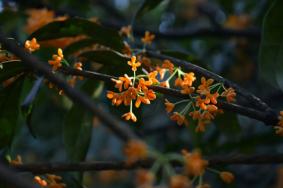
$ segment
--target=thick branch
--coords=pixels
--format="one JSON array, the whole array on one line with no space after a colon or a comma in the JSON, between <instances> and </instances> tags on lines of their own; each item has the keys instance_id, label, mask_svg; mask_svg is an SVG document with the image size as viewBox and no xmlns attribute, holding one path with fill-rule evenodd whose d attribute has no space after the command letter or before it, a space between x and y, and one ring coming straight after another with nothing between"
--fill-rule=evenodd
<instances>
[{"instance_id":1,"label":"thick branch","mask_svg":"<svg viewBox=\"0 0 283 188\"><path fill-rule=\"evenodd\" d=\"M153 58L155 58L163 60L167 59L171 61L176 65L181 67L185 70L188 71L192 71L194 72L202 75L209 78L212 78L218 82L225 84L226 86L234 88L237 92L238 94L242 96L254 106L260 110L268 111L272 111L269 106L260 99L254 95L244 89L240 87L236 84L216 74L196 65L186 61L178 59L168 56L153 52L149 51L148 50L147 55Z\"/></svg>"},{"instance_id":2,"label":"thick branch","mask_svg":"<svg viewBox=\"0 0 283 188\"><path fill-rule=\"evenodd\" d=\"M257 110L236 104L229 103L219 100L218 105L221 108L225 110L233 112L252 118L263 122L268 125L276 125L278 121L277 117L278 116L274 113L271 114L264 111ZM62 72L68 75L73 75L82 76L87 78L101 80L107 82L112 82L111 79L116 77L111 76L95 72L87 71L81 71L74 69L66 67L65 67L61 69ZM182 98L188 98L188 96L183 94L181 94L179 90L166 88L158 86L151 86L150 88L156 91L164 94Z\"/></svg>"},{"instance_id":3,"label":"thick branch","mask_svg":"<svg viewBox=\"0 0 283 188\"><path fill-rule=\"evenodd\" d=\"M118 136L125 141L132 139L136 139L135 135L128 126L126 126L102 108L96 104L92 100L92 99L85 94L71 87L62 79L54 75L54 74L49 66L43 62L39 61L36 57L30 54L25 51L20 47L10 40L8 40L2 35L0 35L0 42L5 48L18 57L28 66L35 70L37 72L45 76L51 83L55 84L58 88L63 89L65 94L73 101L81 105L92 112L96 116L106 124L110 130L111 130Z\"/></svg>"},{"instance_id":4,"label":"thick branch","mask_svg":"<svg viewBox=\"0 0 283 188\"><path fill-rule=\"evenodd\" d=\"M46 173L68 171L91 171L114 170L128 170L140 168L150 168L153 164L155 160L153 159L149 159L138 161L129 165L126 161L114 162L107 162L97 161L91 162L69 163L49 163L27 164L15 166L15 168L20 171L27 171L35 173ZM209 166L226 165L259 165L274 164L278 164L283 163L283 154L275 154L273 155L257 155L247 156L243 155L233 156L224 156L218 157L208 158ZM172 161L172 165L176 166L181 166L182 164L176 161Z\"/></svg>"},{"instance_id":5,"label":"thick branch","mask_svg":"<svg viewBox=\"0 0 283 188\"><path fill-rule=\"evenodd\" d=\"M16 175L15 171L8 167L7 167L0 163L0 183L7 183L8 184L14 187L19 188L35 188L35 186L31 183L27 181L20 177L21 176ZM2 185L4 184L0 184Z\"/></svg>"}]
</instances>

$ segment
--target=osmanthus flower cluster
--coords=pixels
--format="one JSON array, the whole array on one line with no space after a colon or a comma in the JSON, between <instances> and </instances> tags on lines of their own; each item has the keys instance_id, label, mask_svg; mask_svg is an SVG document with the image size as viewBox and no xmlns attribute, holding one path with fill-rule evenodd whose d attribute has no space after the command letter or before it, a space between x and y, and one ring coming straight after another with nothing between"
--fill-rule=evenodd
<instances>
[{"instance_id":1,"label":"osmanthus flower cluster","mask_svg":"<svg viewBox=\"0 0 283 188\"><path fill-rule=\"evenodd\" d=\"M132 140L126 144L124 149L124 153L127 159L127 164L132 164L135 162L149 158L155 161L152 166L149 170L141 169L136 172L135 184L141 188L145 187L147 188L151 188L155 187L156 181L159 178L155 178L160 171L162 172L161 182L166 182L170 188L190 188L195 186L199 188L210 187L208 183L204 183L203 179L206 172L211 172L217 174L222 181L228 184L232 183L235 179L234 175L230 172L226 171L220 171L208 167L209 163L208 161L204 159L200 151L196 150L189 152L187 150L183 150L181 154L175 153L164 154L154 151L150 148L143 142L139 140ZM172 164L173 164L173 160L176 165L176 162L183 166L182 171L177 172Z\"/></svg>"},{"instance_id":2,"label":"osmanthus flower cluster","mask_svg":"<svg viewBox=\"0 0 283 188\"><path fill-rule=\"evenodd\" d=\"M136 56L132 56L130 61L128 61L128 65L131 66L131 70L133 71L133 75L129 76L125 74L117 79L111 79L115 84L115 88L117 88L119 92L107 91L107 98L112 99L112 104L118 106L122 104L126 106L130 106L129 112L121 116L127 120L131 120L136 123L137 119L133 111L133 104L136 108L140 108L141 103L146 104L150 104L152 100L156 99L156 93L151 89L149 89L149 86L160 83L156 78L157 74L157 71L154 71L147 74L141 75L136 75L137 68L141 66L141 63L137 60Z\"/></svg>"},{"instance_id":3,"label":"osmanthus flower cluster","mask_svg":"<svg viewBox=\"0 0 283 188\"><path fill-rule=\"evenodd\" d=\"M43 176L34 176L34 182L38 184L41 188L64 188L67 186L63 183L62 182L62 178L63 177L52 174L47 174ZM23 164L22 157L19 155L18 155L15 157L17 158L12 160L9 156L7 159L8 161L11 166L18 166Z\"/></svg>"},{"instance_id":4,"label":"osmanthus flower cluster","mask_svg":"<svg viewBox=\"0 0 283 188\"><path fill-rule=\"evenodd\" d=\"M174 69L174 71L166 82L169 82L176 74L176 78L174 82L174 86L179 89L182 94L188 95L188 99L178 101L174 103L169 101L170 100L165 99L165 103L166 111L171 114L170 119L177 122L178 125L188 125L189 123L188 119L189 117L194 120L197 120L197 124L196 131L201 132L205 131L205 126L213 120L217 114L223 113L223 111L217 107L217 102L219 98L225 99L226 101L230 103L235 101L236 93L233 88L227 88L221 83L214 83L214 79L206 79L205 77L201 77L199 86L194 87L193 85L197 78L193 72L185 73L179 67Z\"/></svg>"},{"instance_id":5,"label":"osmanthus flower cluster","mask_svg":"<svg viewBox=\"0 0 283 188\"><path fill-rule=\"evenodd\" d=\"M46 174L46 176L44 178L39 176L35 176L34 179L35 182L42 188L65 188L66 186L67 185L61 182L63 177L52 174Z\"/></svg>"}]
</instances>

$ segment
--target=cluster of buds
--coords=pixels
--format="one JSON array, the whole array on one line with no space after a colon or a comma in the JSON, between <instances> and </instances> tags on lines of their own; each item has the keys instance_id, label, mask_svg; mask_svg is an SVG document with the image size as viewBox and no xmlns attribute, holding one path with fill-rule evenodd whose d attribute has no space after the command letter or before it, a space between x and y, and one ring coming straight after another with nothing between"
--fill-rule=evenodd
<instances>
[{"instance_id":1,"label":"cluster of buds","mask_svg":"<svg viewBox=\"0 0 283 188\"><path fill-rule=\"evenodd\" d=\"M115 82L115 86L120 92L107 91L107 98L112 99L112 104L118 106L122 104L122 103L126 106L130 106L130 111L121 116L127 120L131 120L136 123L137 119L133 111L133 103L137 109L140 107L141 103L150 104L152 100L156 99L155 92L151 89L149 89L149 86L160 83L156 78L157 74L156 70L145 75L136 75L137 68L141 66L141 62L137 61L136 56L132 56L130 61L128 61L128 65L130 65L134 75L130 78L127 74L117 79L112 79L113 82Z\"/></svg>"},{"instance_id":2,"label":"cluster of buds","mask_svg":"<svg viewBox=\"0 0 283 188\"><path fill-rule=\"evenodd\" d=\"M32 40L26 40L25 42L25 46L24 44L25 48L26 49L30 52L30 53L35 51L39 49L40 47L40 46L37 42L36 38L32 38Z\"/></svg>"},{"instance_id":3,"label":"cluster of buds","mask_svg":"<svg viewBox=\"0 0 283 188\"><path fill-rule=\"evenodd\" d=\"M55 71L56 70L62 66L62 62L64 58L63 52L61 48L60 47L57 51L57 54L55 54L52 56L52 60L50 60L48 61L50 65L51 65L53 70Z\"/></svg>"},{"instance_id":4,"label":"cluster of buds","mask_svg":"<svg viewBox=\"0 0 283 188\"><path fill-rule=\"evenodd\" d=\"M64 188L67 186L63 183L61 183L62 178L63 177L52 174L48 174L47 173L46 178L43 178L39 176L35 176L34 179L35 182L42 187L51 188Z\"/></svg>"}]
</instances>

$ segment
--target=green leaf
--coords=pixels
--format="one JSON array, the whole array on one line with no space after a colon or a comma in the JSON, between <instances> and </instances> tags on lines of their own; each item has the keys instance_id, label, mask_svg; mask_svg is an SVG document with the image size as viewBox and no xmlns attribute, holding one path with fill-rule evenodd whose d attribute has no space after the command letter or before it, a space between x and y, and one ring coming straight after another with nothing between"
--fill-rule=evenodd
<instances>
[{"instance_id":1,"label":"green leaf","mask_svg":"<svg viewBox=\"0 0 283 188\"><path fill-rule=\"evenodd\" d=\"M97 42L93 39L89 38L85 39L83 39L73 43L68 46L64 49L64 55L66 55L67 56L72 54L82 49L90 46L96 43Z\"/></svg>"},{"instance_id":2,"label":"green leaf","mask_svg":"<svg viewBox=\"0 0 283 188\"><path fill-rule=\"evenodd\" d=\"M33 106L35 99L38 94L40 88L42 84L44 78L42 77L40 77L33 83L32 88L29 83L27 85L29 86L27 86L29 90L27 95L26 95L24 100L22 104L21 105L21 111L25 120L26 123L28 127L28 129L31 134L35 139L36 137L36 135L31 124L31 120L33 108Z\"/></svg>"},{"instance_id":3,"label":"green leaf","mask_svg":"<svg viewBox=\"0 0 283 188\"><path fill-rule=\"evenodd\" d=\"M125 73L133 73L129 70L131 70L127 63L128 59L128 58L117 52L108 50L100 50L98 51L92 51L86 52L81 54L80 57L86 58L89 61L91 61L102 64L104 68L99 71L101 72L110 74L114 76L120 76L124 74Z\"/></svg>"},{"instance_id":4,"label":"green leaf","mask_svg":"<svg viewBox=\"0 0 283 188\"><path fill-rule=\"evenodd\" d=\"M135 19L139 19L140 18L145 14L153 9L159 5L163 0L144 0L144 1L136 13Z\"/></svg>"},{"instance_id":5,"label":"green leaf","mask_svg":"<svg viewBox=\"0 0 283 188\"><path fill-rule=\"evenodd\" d=\"M92 117L85 108L77 104L73 104L73 105L67 114L65 118L64 129L63 127L64 141L65 147L70 160L75 161L83 161L87 153L91 137L92 129ZM99 88L100 82L99 82L92 80L88 80L82 85L81 90L83 91L87 94L91 96L92 96L95 91Z\"/></svg>"},{"instance_id":6,"label":"green leaf","mask_svg":"<svg viewBox=\"0 0 283 188\"><path fill-rule=\"evenodd\" d=\"M62 38L65 37L72 37L81 35L85 35L89 37L97 43L111 48L118 51L122 50L124 46L122 39L117 31L104 27L98 24L85 19L77 18L71 18L64 21L56 21L48 24L39 29L30 35L29 39L35 37L39 41Z\"/></svg>"},{"instance_id":7,"label":"green leaf","mask_svg":"<svg viewBox=\"0 0 283 188\"><path fill-rule=\"evenodd\" d=\"M259 54L261 76L274 85L280 86L281 89L283 89L283 31L283 25L282 21L283 17L283 13L282 9L283 5L283 1L279 0L275 0L268 11L265 17L263 22L262 39Z\"/></svg>"},{"instance_id":8,"label":"green leaf","mask_svg":"<svg viewBox=\"0 0 283 188\"><path fill-rule=\"evenodd\" d=\"M15 82L5 88L3 88L0 92L0 126L0 148L10 145L12 141L15 134L18 121L19 108L20 98L23 82L23 77L19 77Z\"/></svg>"},{"instance_id":9,"label":"green leaf","mask_svg":"<svg viewBox=\"0 0 283 188\"><path fill-rule=\"evenodd\" d=\"M25 71L26 70L28 69L26 67L21 61L17 60L10 60L12 61L7 61L1 64L3 68L0 69L0 82L2 82Z\"/></svg>"}]
</instances>

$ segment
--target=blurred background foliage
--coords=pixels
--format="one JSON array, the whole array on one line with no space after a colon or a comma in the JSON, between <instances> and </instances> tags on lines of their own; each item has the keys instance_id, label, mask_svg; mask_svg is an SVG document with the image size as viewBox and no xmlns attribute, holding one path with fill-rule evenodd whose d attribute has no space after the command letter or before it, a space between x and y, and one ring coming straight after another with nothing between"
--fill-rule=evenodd
<instances>
[{"instance_id":1,"label":"blurred background foliage","mask_svg":"<svg viewBox=\"0 0 283 188\"><path fill-rule=\"evenodd\" d=\"M283 27L281 20L283 16L281 1L257 0L153 0L149 1L129 0L88 0L84 1L70 0L27 0L23 1L4 0L0 2L0 23L4 33L22 44L25 40L34 36L41 41L42 48L36 55L46 62L58 47L62 47L69 62L73 62L82 57L87 59L83 68L117 76L121 75L130 70L124 65L125 59L115 53L103 50L92 50L95 44L106 46L121 53L123 49L123 42L118 33L121 26L132 24L137 31L146 30L177 34L183 31L191 32L203 29L219 31L226 29L240 32L244 30L253 33L248 37L230 37L223 34L218 36L194 35L186 37L160 37L156 34L156 39L150 49L161 51L165 54L188 60L235 82L260 97L272 107L279 110L283 101L282 52ZM5 64L0 71L1 88L0 97L1 114L0 123L0 144L2 157L21 155L25 163L34 162L76 161L93 160L113 161L124 159L122 153L122 142L86 111L75 105L64 96L59 96L57 89L49 89L46 81L33 75L19 75L25 68L19 61L12 64ZM271 128L265 126L260 122L229 112L217 118L204 134L195 133L193 127L179 127L166 116L163 103L165 96L160 95L159 99L155 101L149 106L144 106L138 111L139 122L129 126L149 144L162 152L178 152L184 148L191 150L199 147L205 156L215 156L241 154L270 154L280 152L283 146ZM232 165L225 167L236 174L236 182L231 185L224 185L210 173L204 178L215 187L283 187L279 180L283 175L278 166L270 165L257 166L247 165ZM69 187L133 187L133 171L125 172L106 171L102 172L85 173L82 180L77 174L71 173L61 174ZM105 96L107 89L114 87L107 83L85 79L76 86L98 102L106 104L109 111L119 118L125 109L112 107ZM7 83L7 79L16 75L20 77L11 84ZM35 94L33 99L23 103L32 90ZM142 47L139 43L140 35L136 34L137 48ZM72 18L62 23L52 21L65 20L67 17ZM36 9L46 10L37 13ZM84 47L91 51L83 51ZM46 23L51 23L42 28Z\"/></svg>"}]
</instances>

